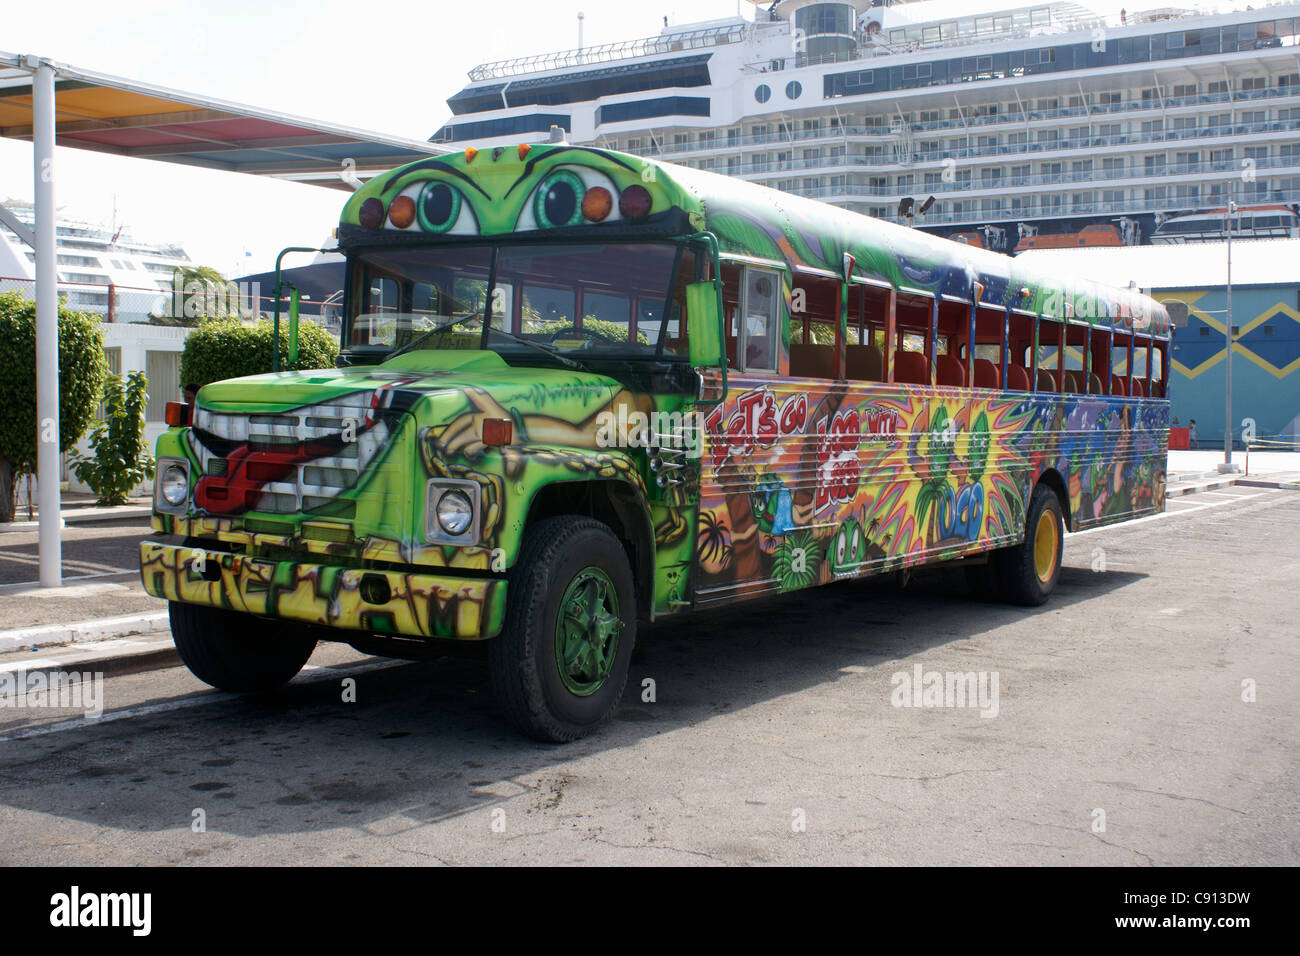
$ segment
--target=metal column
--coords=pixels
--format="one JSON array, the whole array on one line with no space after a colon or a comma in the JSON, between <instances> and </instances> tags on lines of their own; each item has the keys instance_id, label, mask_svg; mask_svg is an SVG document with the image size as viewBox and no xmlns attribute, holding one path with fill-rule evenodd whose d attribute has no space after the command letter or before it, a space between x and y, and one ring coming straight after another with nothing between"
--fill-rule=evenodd
<instances>
[{"instance_id":1,"label":"metal column","mask_svg":"<svg viewBox=\"0 0 1300 956\"><path fill-rule=\"evenodd\" d=\"M56 281L54 167L55 121L55 71L47 62L33 62L33 140L36 250L35 279L36 305L37 463L39 522L39 580L43 587L61 586L61 540L59 450L58 306Z\"/></svg>"}]
</instances>

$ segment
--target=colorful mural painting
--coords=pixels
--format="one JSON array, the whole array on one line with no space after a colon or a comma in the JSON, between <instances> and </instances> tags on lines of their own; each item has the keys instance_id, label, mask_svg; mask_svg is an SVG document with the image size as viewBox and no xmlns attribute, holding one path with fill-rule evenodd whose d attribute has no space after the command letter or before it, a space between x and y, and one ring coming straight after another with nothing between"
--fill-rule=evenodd
<instances>
[{"instance_id":1,"label":"colorful mural painting","mask_svg":"<svg viewBox=\"0 0 1300 956\"><path fill-rule=\"evenodd\" d=\"M518 659L493 659L512 721L542 739L571 739L608 715L621 692L636 621L750 596L929 564L1021 544L1036 486L1055 491L1066 526L1074 531L1162 510L1169 402L1140 397L1163 383L1111 368L1111 353L1166 345L1169 315L1158 303L1132 292L1033 272L1015 260L720 176L587 147L522 145L425 160L371 179L345 205L338 235L350 265L340 368L214 382L201 389L190 423L160 437L153 538L140 546L145 589L168 601L370 635L477 640L526 649L551 640L563 688L541 703L518 703L545 683L517 684ZM952 364L974 370L977 309L991 315L999 337L1017 321L1021 338L1001 341L1001 381L1049 326L1084 343L1083 387L1046 390L954 387L935 379L941 303ZM874 375L844 376L846 346L895 334L895 303L903 294L935 303L924 360L930 384L891 380L889 354ZM824 283L823 375L793 375L792 319L807 275ZM867 286L888 297L875 310L849 338L849 294ZM555 566L576 568L551 597L539 585L543 552ZM759 296L774 304L763 336L746 330ZM720 325L724 330L716 357L698 354Z\"/></svg>"},{"instance_id":2,"label":"colorful mural painting","mask_svg":"<svg viewBox=\"0 0 1300 956\"><path fill-rule=\"evenodd\" d=\"M737 396L708 416L708 464L701 488L699 536L701 604L765 590L791 590L848 576L881 573L949 559L1023 540L1028 493L1045 472L1059 475L1069 503L1069 527L1075 531L1163 510L1168 404L1106 398L991 394L974 398L969 391L918 388L905 392L880 386L811 388L734 379Z\"/></svg>"}]
</instances>

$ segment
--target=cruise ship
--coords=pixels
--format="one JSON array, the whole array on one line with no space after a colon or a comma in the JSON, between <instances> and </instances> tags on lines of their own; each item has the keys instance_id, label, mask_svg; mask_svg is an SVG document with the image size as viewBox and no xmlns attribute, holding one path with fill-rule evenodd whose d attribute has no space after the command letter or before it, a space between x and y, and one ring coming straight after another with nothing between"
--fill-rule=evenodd
<instances>
[{"instance_id":1,"label":"cruise ship","mask_svg":"<svg viewBox=\"0 0 1300 956\"><path fill-rule=\"evenodd\" d=\"M149 243L133 238L126 229L58 216L56 223L56 258L59 293L73 310L100 314L117 321L147 321L150 313L163 314L170 305L175 270L195 265L182 247L172 244ZM18 288L29 293L35 276L35 251L6 226L0 223L0 291ZM28 202L9 200L2 205L30 229L34 222L34 206ZM110 286L116 291L110 312Z\"/></svg>"},{"instance_id":2,"label":"cruise ship","mask_svg":"<svg viewBox=\"0 0 1300 956\"><path fill-rule=\"evenodd\" d=\"M1263 236L1294 229L1300 189L1300 3L1139 8L1103 15L1082 4L923 0L891 3L764 0L748 16L665 28L653 37L481 64L470 71L468 84L447 101L452 115L430 140L462 147L543 141L558 127L569 143L604 146L723 173L1000 251L1080 245L1130 245L1221 237L1228 201L1268 212L1236 217L1233 236L1252 235L1252 222L1269 223Z\"/></svg>"}]
</instances>

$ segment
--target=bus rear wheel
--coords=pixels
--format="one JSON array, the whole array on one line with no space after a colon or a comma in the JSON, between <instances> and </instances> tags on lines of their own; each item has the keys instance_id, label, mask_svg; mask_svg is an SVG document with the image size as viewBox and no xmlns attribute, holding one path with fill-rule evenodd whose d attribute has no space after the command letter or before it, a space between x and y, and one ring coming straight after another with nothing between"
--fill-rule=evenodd
<instances>
[{"instance_id":1,"label":"bus rear wheel","mask_svg":"<svg viewBox=\"0 0 1300 956\"><path fill-rule=\"evenodd\" d=\"M1063 549L1064 523L1059 499L1051 489L1041 484L1034 489L1026 519L1025 539L1021 544L999 551L996 556L998 577L1002 593L1009 602L1025 606L1038 606L1044 603L1055 589L1059 578Z\"/></svg>"},{"instance_id":2,"label":"bus rear wheel","mask_svg":"<svg viewBox=\"0 0 1300 956\"><path fill-rule=\"evenodd\" d=\"M217 689L246 694L269 693L284 685L300 671L310 657L317 643L302 625L256 617L221 608L169 602L169 619L174 642L182 660L194 676Z\"/></svg>"},{"instance_id":3,"label":"bus rear wheel","mask_svg":"<svg viewBox=\"0 0 1300 956\"><path fill-rule=\"evenodd\" d=\"M505 628L489 645L489 663L494 690L509 722L524 734L545 742L567 742L593 732L611 717L623 694L636 634L636 603L633 577L623 546L605 524L575 515L541 520L527 535L510 578Z\"/></svg>"}]
</instances>

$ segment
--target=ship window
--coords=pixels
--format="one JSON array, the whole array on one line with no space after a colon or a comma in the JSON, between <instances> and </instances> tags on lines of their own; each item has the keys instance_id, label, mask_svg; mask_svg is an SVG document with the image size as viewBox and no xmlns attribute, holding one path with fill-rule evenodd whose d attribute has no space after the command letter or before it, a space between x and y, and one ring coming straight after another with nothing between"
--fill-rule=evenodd
<instances>
[{"instance_id":1,"label":"ship window","mask_svg":"<svg viewBox=\"0 0 1300 956\"><path fill-rule=\"evenodd\" d=\"M769 86L765 84L761 84L755 89L754 96L757 102L761 103L765 103L769 101L771 97L771 90Z\"/></svg>"},{"instance_id":2,"label":"ship window","mask_svg":"<svg viewBox=\"0 0 1300 956\"><path fill-rule=\"evenodd\" d=\"M787 98L792 100L797 99L802 95L802 85L797 81L792 81L786 85L785 93Z\"/></svg>"}]
</instances>

